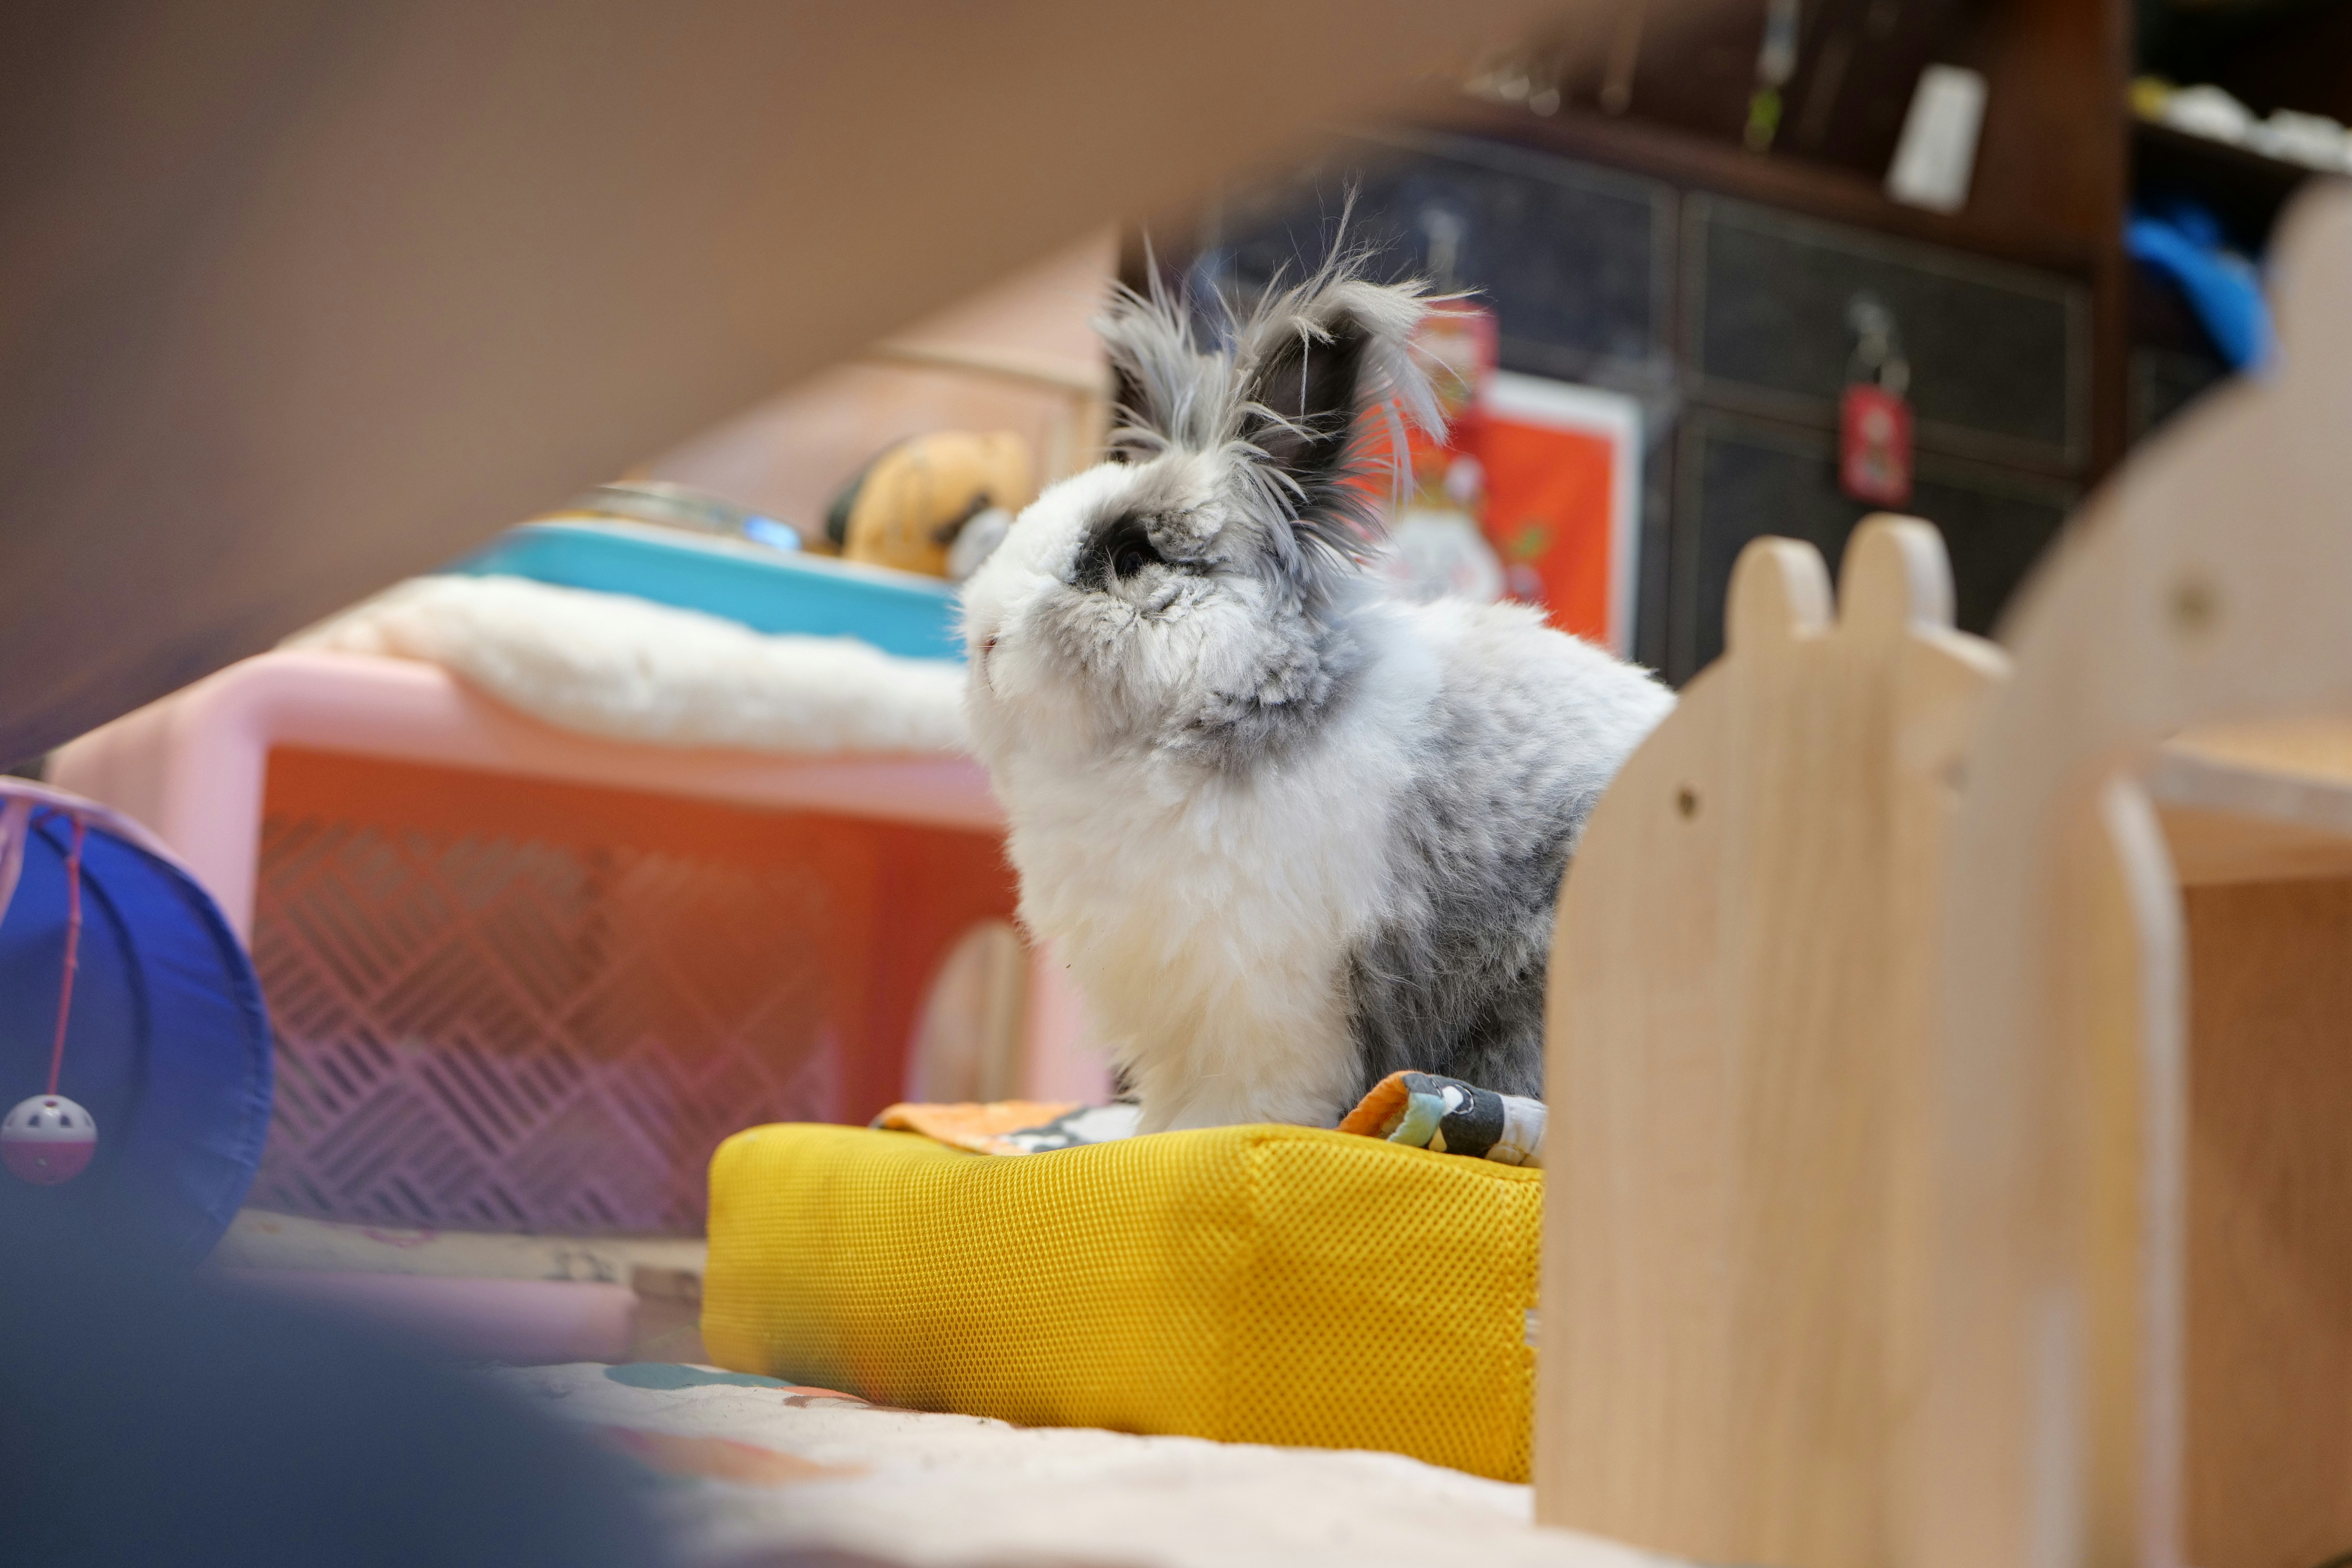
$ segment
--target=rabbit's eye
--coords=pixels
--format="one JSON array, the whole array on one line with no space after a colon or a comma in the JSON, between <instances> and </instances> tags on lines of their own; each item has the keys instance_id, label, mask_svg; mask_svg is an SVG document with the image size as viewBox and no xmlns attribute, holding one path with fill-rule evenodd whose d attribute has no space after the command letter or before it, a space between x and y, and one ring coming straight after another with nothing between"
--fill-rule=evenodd
<instances>
[{"instance_id":1,"label":"rabbit's eye","mask_svg":"<svg viewBox=\"0 0 2352 1568\"><path fill-rule=\"evenodd\" d=\"M1145 518L1132 513L1120 516L1105 525L1088 543L1071 581L1090 590L1102 591L1136 577L1149 567L1166 563L1149 535L1149 523Z\"/></svg>"}]
</instances>

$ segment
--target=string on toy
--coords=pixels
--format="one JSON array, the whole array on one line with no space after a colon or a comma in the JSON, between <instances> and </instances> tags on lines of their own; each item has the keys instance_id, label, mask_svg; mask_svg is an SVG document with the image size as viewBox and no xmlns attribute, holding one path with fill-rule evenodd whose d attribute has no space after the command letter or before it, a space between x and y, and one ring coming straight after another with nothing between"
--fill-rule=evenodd
<instances>
[{"instance_id":1,"label":"string on toy","mask_svg":"<svg viewBox=\"0 0 2352 1568\"><path fill-rule=\"evenodd\" d=\"M63 971L54 1041L46 1092L49 1097L57 1096L78 963L78 949L81 925L80 868L86 827L85 818L77 814L69 814L73 830L67 860L68 911Z\"/></svg>"}]
</instances>

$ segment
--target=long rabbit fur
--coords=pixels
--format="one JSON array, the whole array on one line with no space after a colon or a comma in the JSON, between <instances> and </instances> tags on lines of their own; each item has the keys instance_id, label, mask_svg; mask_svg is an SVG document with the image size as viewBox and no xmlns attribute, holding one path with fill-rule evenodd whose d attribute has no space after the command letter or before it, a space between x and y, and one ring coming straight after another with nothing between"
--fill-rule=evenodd
<instances>
[{"instance_id":1,"label":"long rabbit fur","mask_svg":"<svg viewBox=\"0 0 2352 1568\"><path fill-rule=\"evenodd\" d=\"M1656 679L1517 605L1402 602L1363 567L1381 540L1374 474L1401 448L1402 420L1437 429L1437 405L1408 344L1429 300L1417 284L1373 284L1345 254L1233 323L1226 342L1207 343L1171 299L1122 292L1098 325L1126 395L1112 460L1055 484L1025 510L964 590L971 727L1007 814L1024 923L1059 950L1149 1131L1260 1121L1330 1125L1381 1076L1403 1067L1445 1074L1510 1094L1541 1094L1543 978L1559 886L1586 817L1608 781L1673 701Z\"/></svg>"}]
</instances>

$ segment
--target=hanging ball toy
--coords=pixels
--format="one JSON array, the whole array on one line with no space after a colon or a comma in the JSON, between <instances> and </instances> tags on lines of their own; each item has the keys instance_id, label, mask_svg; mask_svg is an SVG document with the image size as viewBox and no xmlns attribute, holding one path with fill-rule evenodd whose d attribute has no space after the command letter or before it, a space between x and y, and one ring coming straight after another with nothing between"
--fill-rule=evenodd
<instances>
[{"instance_id":1,"label":"hanging ball toy","mask_svg":"<svg viewBox=\"0 0 2352 1568\"><path fill-rule=\"evenodd\" d=\"M68 1098L44 1094L21 1100L0 1123L0 1162L13 1176L36 1184L53 1185L70 1180L88 1166L96 1150L97 1130L91 1114Z\"/></svg>"},{"instance_id":2,"label":"hanging ball toy","mask_svg":"<svg viewBox=\"0 0 2352 1568\"><path fill-rule=\"evenodd\" d=\"M89 1166L98 1143L95 1120L86 1109L56 1092L65 1052L81 926L80 868L87 824L75 815L66 868L68 910L58 1006L46 1091L19 1102L0 1123L0 1163L11 1174L34 1184L55 1185L70 1180Z\"/></svg>"}]
</instances>

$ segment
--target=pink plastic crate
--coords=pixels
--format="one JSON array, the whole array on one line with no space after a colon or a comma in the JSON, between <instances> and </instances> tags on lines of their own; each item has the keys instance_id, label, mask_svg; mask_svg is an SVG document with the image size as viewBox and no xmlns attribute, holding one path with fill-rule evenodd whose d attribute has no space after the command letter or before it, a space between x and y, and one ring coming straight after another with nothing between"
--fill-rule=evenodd
<instances>
[{"instance_id":1,"label":"pink plastic crate","mask_svg":"<svg viewBox=\"0 0 2352 1568\"><path fill-rule=\"evenodd\" d=\"M976 764L940 757L796 759L625 746L552 729L499 707L432 666L322 653L278 652L247 661L78 742L58 755L58 782L140 816L188 861L250 938L277 1027L278 1090L272 1135L253 1203L338 1220L567 1233L699 1231L709 1154L727 1133L766 1120L865 1120L904 1091L908 1037L932 975L959 934L1014 907L997 809ZM1076 1049L1076 1014L1053 964L1031 964L1022 1089L1040 1098L1097 1098L1104 1088L1100 1065Z\"/></svg>"}]
</instances>

